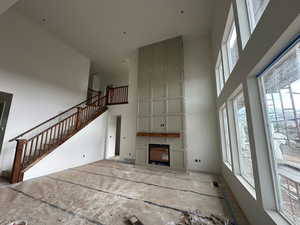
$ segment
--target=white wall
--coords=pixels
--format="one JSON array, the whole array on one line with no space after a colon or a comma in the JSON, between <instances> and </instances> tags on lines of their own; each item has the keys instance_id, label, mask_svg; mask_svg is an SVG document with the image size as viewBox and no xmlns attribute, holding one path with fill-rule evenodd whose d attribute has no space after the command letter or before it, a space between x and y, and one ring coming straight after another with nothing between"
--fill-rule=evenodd
<instances>
[{"instance_id":1,"label":"white wall","mask_svg":"<svg viewBox=\"0 0 300 225\"><path fill-rule=\"evenodd\" d=\"M117 119L117 116L113 115L110 115L108 119L107 132L106 145L105 158L107 159L111 158L115 156L116 138Z\"/></svg>"},{"instance_id":2,"label":"white wall","mask_svg":"<svg viewBox=\"0 0 300 225\"><path fill-rule=\"evenodd\" d=\"M135 154L136 132L136 127L137 105L137 85L138 63L138 50L130 54L126 62L128 69L128 83L127 83L129 87L128 92L128 104L119 105L115 105L109 106L109 116L121 116L121 123L120 146L120 160L127 160L127 159L131 160L135 159Z\"/></svg>"},{"instance_id":3,"label":"white wall","mask_svg":"<svg viewBox=\"0 0 300 225\"><path fill-rule=\"evenodd\" d=\"M95 75L91 75L92 77L92 89L97 91L101 90L101 88L100 84L101 80L99 76Z\"/></svg>"},{"instance_id":4,"label":"white wall","mask_svg":"<svg viewBox=\"0 0 300 225\"><path fill-rule=\"evenodd\" d=\"M104 94L106 90L106 88L108 85L112 85L115 87L121 86L128 85L129 79L128 73L124 74L116 75L104 73L101 72L101 73L96 74L98 75L100 79L99 80L99 85L100 89ZM126 66L126 65L127 64L123 65Z\"/></svg>"},{"instance_id":5,"label":"white wall","mask_svg":"<svg viewBox=\"0 0 300 225\"><path fill-rule=\"evenodd\" d=\"M184 37L184 73L185 117L186 133L187 163L187 168L190 170L202 171L214 173L220 173L220 161L219 146L215 139L218 138L216 109L215 100L215 89L211 59L211 43L208 37L200 37L194 38ZM195 162L195 159L200 160L200 162Z\"/></svg>"},{"instance_id":6,"label":"white wall","mask_svg":"<svg viewBox=\"0 0 300 225\"><path fill-rule=\"evenodd\" d=\"M0 163L1 169L8 169L12 167L15 149L15 143L8 143L8 140L28 129L85 99L88 82L90 60L62 42L47 32L39 25L20 15L15 11L11 9L0 16L0 81L0 90L4 92L13 93L13 98L4 140Z\"/></svg>"},{"instance_id":7,"label":"white wall","mask_svg":"<svg viewBox=\"0 0 300 225\"><path fill-rule=\"evenodd\" d=\"M268 225L283 224L288 224L276 213L276 209L270 169L270 163L268 159L268 152L264 130L262 114L260 107L260 102L255 75L262 70L281 49L286 46L289 42L299 31L299 24L300 18L299 13L300 5L300 1L289 1L271 0L244 49L241 48L241 42L239 39L239 59L217 101L217 108L224 104L233 92L242 84L244 89L245 100L250 138L251 153L253 164L253 169L255 180L256 199L253 197L245 187L240 179L229 170L227 166L222 165L222 173L226 181L229 185L236 198L251 224L255 225L260 224ZM212 40L213 46L213 62L216 62L217 56L221 43L228 11L230 7L231 0L224 0L217 3L216 7L213 34ZM234 3L234 12L237 16L237 8ZM239 24L236 17L236 25Z\"/></svg>"},{"instance_id":8,"label":"white wall","mask_svg":"<svg viewBox=\"0 0 300 225\"><path fill-rule=\"evenodd\" d=\"M85 127L81 130L43 159L27 171L25 172L24 176L24 180L30 179L61 171L66 169L75 167L94 162L100 160L104 159L106 131L108 112L106 112L100 116Z\"/></svg>"}]
</instances>

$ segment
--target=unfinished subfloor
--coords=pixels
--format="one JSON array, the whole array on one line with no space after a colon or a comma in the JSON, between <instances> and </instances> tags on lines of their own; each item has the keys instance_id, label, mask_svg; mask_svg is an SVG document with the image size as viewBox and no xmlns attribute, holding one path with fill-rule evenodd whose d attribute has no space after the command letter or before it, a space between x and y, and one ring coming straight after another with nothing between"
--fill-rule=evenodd
<instances>
[{"instance_id":1,"label":"unfinished subfloor","mask_svg":"<svg viewBox=\"0 0 300 225\"><path fill-rule=\"evenodd\" d=\"M239 225L247 225L246 220L231 194L226 187L217 177L209 174L176 172L168 170L150 169L123 163L111 161L101 161L28 181L15 185L0 188L0 224L5 225L15 220L25 220L30 225L57 225L61 224L76 225L102 224L107 225L117 225L126 224L123 217L135 215L146 225L172 225L179 221L183 212L198 209L205 213L213 213L218 215L230 217ZM214 187L213 181L219 181L220 187Z\"/></svg>"}]
</instances>

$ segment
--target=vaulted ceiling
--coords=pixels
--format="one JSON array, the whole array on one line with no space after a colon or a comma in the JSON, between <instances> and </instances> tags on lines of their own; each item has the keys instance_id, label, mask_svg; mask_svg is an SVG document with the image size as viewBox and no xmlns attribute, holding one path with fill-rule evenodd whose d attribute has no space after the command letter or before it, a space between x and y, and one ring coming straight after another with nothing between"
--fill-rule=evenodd
<instances>
[{"instance_id":1,"label":"vaulted ceiling","mask_svg":"<svg viewBox=\"0 0 300 225\"><path fill-rule=\"evenodd\" d=\"M127 73L124 61L131 52L139 47L180 35L195 36L206 35L210 35L212 23L212 13L214 5L214 0L19 0L14 7L23 14L42 24L48 30L81 52L92 60L94 72L100 72L121 75Z\"/></svg>"}]
</instances>

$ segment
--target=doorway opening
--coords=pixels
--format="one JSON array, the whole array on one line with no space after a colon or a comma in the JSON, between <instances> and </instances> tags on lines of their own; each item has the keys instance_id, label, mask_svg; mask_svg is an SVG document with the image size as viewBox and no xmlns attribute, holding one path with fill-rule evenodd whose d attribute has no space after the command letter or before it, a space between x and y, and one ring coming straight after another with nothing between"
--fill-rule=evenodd
<instances>
[{"instance_id":1,"label":"doorway opening","mask_svg":"<svg viewBox=\"0 0 300 225\"><path fill-rule=\"evenodd\" d=\"M121 116L117 116L116 121L116 137L115 152L115 156L119 156L120 154L120 146L121 130Z\"/></svg>"},{"instance_id":2,"label":"doorway opening","mask_svg":"<svg viewBox=\"0 0 300 225\"><path fill-rule=\"evenodd\" d=\"M0 155L1 153L3 142L4 137L7 123L9 115L10 108L11 104L12 98L13 95L8 93L2 92L0 92Z\"/></svg>"},{"instance_id":3,"label":"doorway opening","mask_svg":"<svg viewBox=\"0 0 300 225\"><path fill-rule=\"evenodd\" d=\"M10 108L13 95L8 93L2 92L0 90L0 154L1 154L6 127L9 115ZM0 164L0 175L1 173L0 180L0 186L7 185L8 183L8 177L4 177L4 173L1 172L1 170L2 166Z\"/></svg>"},{"instance_id":4,"label":"doorway opening","mask_svg":"<svg viewBox=\"0 0 300 225\"><path fill-rule=\"evenodd\" d=\"M116 116L110 116L109 119L108 124L107 141L105 158L107 159L114 160L119 160L120 153L121 149L120 150L121 134L121 120L122 120L120 115Z\"/></svg>"}]
</instances>

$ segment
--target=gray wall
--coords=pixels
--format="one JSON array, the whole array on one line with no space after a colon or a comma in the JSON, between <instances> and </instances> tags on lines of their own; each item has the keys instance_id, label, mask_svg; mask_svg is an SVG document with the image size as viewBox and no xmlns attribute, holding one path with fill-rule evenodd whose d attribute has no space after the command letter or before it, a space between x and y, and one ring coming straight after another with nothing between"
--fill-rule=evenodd
<instances>
[{"instance_id":1,"label":"gray wall","mask_svg":"<svg viewBox=\"0 0 300 225\"><path fill-rule=\"evenodd\" d=\"M184 144L184 136L183 93L183 43L182 38L178 37L144 47L139 50L138 96L138 105L137 132L176 132L180 133L180 138L141 137L137 137L136 148L136 164L148 165L148 148L149 144L170 144L170 163L171 168L182 169L186 167L186 160Z\"/></svg>"},{"instance_id":2,"label":"gray wall","mask_svg":"<svg viewBox=\"0 0 300 225\"><path fill-rule=\"evenodd\" d=\"M199 171L214 173L220 173L220 150L217 140L218 138L217 120L215 98L215 89L211 59L211 42L209 37L205 36L195 37L183 36L183 56L184 60L183 69L183 76L179 78L172 73L171 75L171 82L164 83L164 87L159 85L165 77L160 76L157 83L152 80L151 73L145 74L147 80L139 79L139 88L140 92L147 90L147 94L151 91L149 85L150 81L152 82L154 94L157 95L160 87L166 88L170 85L181 84L181 89L178 85L178 90L177 96L169 98L167 97L165 103L160 105L164 109L169 108L168 104L177 104L177 114L183 114L182 120L179 116L174 122L184 124L181 130L183 139L181 140L172 139L168 140L162 140L155 138L151 139L152 143L158 142L162 143L172 141L173 148L182 152L185 154L179 154L177 160L183 162L188 170ZM150 101L144 101L143 98L144 93L139 93L140 98L139 105L139 118L145 118L144 110L150 113L151 109L150 105L154 107L161 102L156 100L149 105ZM150 140L138 137L137 140L137 154L142 150L142 156L137 155L137 160L142 160L143 164L147 158L146 150ZM154 59L159 62L167 53L163 51L154 54L149 47L150 55L144 57L148 60ZM149 129L143 125L138 125L138 131L145 131ZM151 62L148 71L152 72ZM146 120L146 124L150 126L150 122ZM173 118L167 120L172 122ZM170 111L170 115L175 114ZM144 89L145 85L148 89Z\"/></svg>"}]
</instances>

